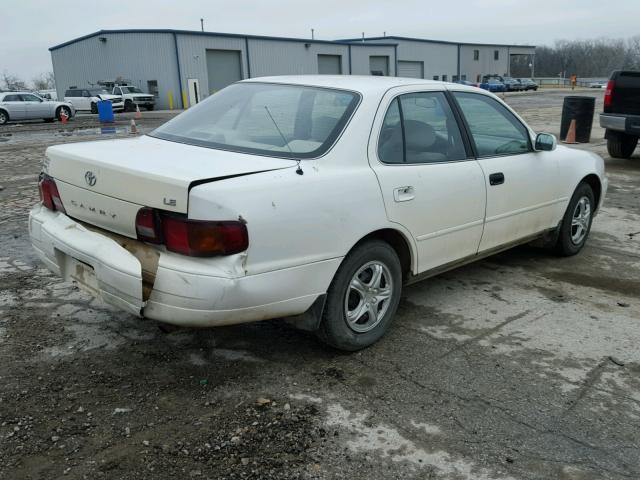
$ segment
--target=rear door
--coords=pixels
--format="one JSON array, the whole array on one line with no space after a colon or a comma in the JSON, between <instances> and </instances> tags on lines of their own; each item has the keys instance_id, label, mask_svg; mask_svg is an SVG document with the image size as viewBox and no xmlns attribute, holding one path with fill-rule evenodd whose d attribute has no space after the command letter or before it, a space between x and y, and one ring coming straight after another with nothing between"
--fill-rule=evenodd
<instances>
[{"instance_id":1,"label":"rear door","mask_svg":"<svg viewBox=\"0 0 640 480\"><path fill-rule=\"evenodd\" d=\"M475 254L481 239L485 209L485 185L483 172L476 160L470 156L457 121L441 86L416 91L415 87L403 87L386 93L376 118L369 148L369 161L378 178L389 220L402 225L412 234L418 249L418 270L422 272Z\"/></svg>"},{"instance_id":2,"label":"rear door","mask_svg":"<svg viewBox=\"0 0 640 480\"><path fill-rule=\"evenodd\" d=\"M486 251L527 237L556 226L561 216L560 207L567 198L560 198L557 157L553 152L533 152L529 130L516 116L493 96L465 91L454 91L453 94L465 119L481 167L484 172L486 185L486 220L479 251Z\"/></svg>"},{"instance_id":3,"label":"rear door","mask_svg":"<svg viewBox=\"0 0 640 480\"><path fill-rule=\"evenodd\" d=\"M2 102L3 107L7 110L10 120L20 120L25 118L25 107L21 97L19 94L6 94Z\"/></svg>"}]
</instances>

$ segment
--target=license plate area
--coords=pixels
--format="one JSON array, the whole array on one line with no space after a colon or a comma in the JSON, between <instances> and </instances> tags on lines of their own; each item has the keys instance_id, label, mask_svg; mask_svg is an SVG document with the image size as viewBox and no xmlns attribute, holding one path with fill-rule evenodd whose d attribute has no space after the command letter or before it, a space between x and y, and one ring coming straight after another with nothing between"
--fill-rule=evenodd
<instances>
[{"instance_id":1,"label":"license plate area","mask_svg":"<svg viewBox=\"0 0 640 480\"><path fill-rule=\"evenodd\" d=\"M74 282L80 289L89 293L97 297L101 297L98 279L94 267L87 263L77 259L60 251L56 251L56 255L58 258L63 257L63 262L59 262L59 264L63 265L63 276L66 281Z\"/></svg>"}]
</instances>

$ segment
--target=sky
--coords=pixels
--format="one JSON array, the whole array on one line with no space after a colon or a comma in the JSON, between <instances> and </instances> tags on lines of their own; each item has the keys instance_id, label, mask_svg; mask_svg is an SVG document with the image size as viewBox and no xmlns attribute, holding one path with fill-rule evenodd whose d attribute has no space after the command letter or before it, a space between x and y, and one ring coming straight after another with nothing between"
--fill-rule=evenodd
<instances>
[{"instance_id":1,"label":"sky","mask_svg":"<svg viewBox=\"0 0 640 480\"><path fill-rule=\"evenodd\" d=\"M49 47L102 29L161 28L200 30L200 18L204 18L205 31L308 38L313 27L317 39L334 39L370 36L394 35L466 42L549 45L558 39L625 38L640 34L640 0L617 0L608 2L603 0L381 0L237 0L229 1L183 0L177 1L149 0L0 0L1 21L0 34L0 69L30 82L37 75L52 70Z\"/></svg>"}]
</instances>

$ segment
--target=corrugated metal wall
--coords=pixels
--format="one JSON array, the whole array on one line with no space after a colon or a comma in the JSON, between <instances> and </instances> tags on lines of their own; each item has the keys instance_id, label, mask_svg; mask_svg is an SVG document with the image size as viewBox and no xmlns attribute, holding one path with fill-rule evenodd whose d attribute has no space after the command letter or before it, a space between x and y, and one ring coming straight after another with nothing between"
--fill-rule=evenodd
<instances>
[{"instance_id":1,"label":"corrugated metal wall","mask_svg":"<svg viewBox=\"0 0 640 480\"><path fill-rule=\"evenodd\" d=\"M62 98L66 89L71 86L88 87L100 80L112 80L119 76L130 80L144 91L148 91L147 80L157 80L159 92L157 103L158 108L169 108L169 94L173 95L175 107L180 107L178 78L173 37L171 33L109 33L104 35L88 38L52 51L51 53L58 97ZM104 37L106 41L100 41L99 37Z\"/></svg>"},{"instance_id":2,"label":"corrugated metal wall","mask_svg":"<svg viewBox=\"0 0 640 480\"><path fill-rule=\"evenodd\" d=\"M352 66L352 75L370 75L370 56L389 56L389 73L392 77L396 75L396 67L395 48L392 46L375 46L372 44L364 43L353 43L351 48Z\"/></svg>"},{"instance_id":3,"label":"corrugated metal wall","mask_svg":"<svg viewBox=\"0 0 640 480\"><path fill-rule=\"evenodd\" d=\"M390 38L390 39L371 40L366 43L379 43L392 42L398 44L398 61L416 61L423 62L424 68L424 79L433 79L434 75L441 79L443 75L447 75L448 79L452 80L453 76L457 74L457 45L439 43L421 42Z\"/></svg>"},{"instance_id":4,"label":"corrugated metal wall","mask_svg":"<svg viewBox=\"0 0 640 480\"><path fill-rule=\"evenodd\" d=\"M509 48L501 46L486 46L462 45L460 51L461 72L467 75L467 80L474 82L478 80L478 76L490 74L507 75L509 70ZM479 59L474 61L474 52L476 49L479 53ZM498 51L499 59L495 61L494 56L494 51Z\"/></svg>"}]
</instances>

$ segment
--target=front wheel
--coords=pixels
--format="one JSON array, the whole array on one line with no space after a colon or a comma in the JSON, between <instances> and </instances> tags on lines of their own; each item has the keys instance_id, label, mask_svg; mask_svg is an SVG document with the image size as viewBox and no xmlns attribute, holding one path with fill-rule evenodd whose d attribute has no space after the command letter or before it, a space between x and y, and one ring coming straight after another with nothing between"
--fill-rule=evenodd
<instances>
[{"instance_id":1,"label":"front wheel","mask_svg":"<svg viewBox=\"0 0 640 480\"><path fill-rule=\"evenodd\" d=\"M356 351L371 345L381 338L389 328L398 306L402 287L402 271L400 261L396 252L389 244L377 239L360 244L348 254L338 270L329 288L322 319L317 335L324 342L338 349L349 351Z\"/></svg>"},{"instance_id":2,"label":"front wheel","mask_svg":"<svg viewBox=\"0 0 640 480\"><path fill-rule=\"evenodd\" d=\"M126 100L124 106L124 111L127 112L131 112L135 110L135 107L132 101L130 100Z\"/></svg>"},{"instance_id":3,"label":"front wheel","mask_svg":"<svg viewBox=\"0 0 640 480\"><path fill-rule=\"evenodd\" d=\"M62 120L63 112L65 116L66 114L67 119L70 119L71 117L71 112L69 108L65 106L61 106L63 107L58 108L57 115L58 120L60 121Z\"/></svg>"},{"instance_id":4,"label":"front wheel","mask_svg":"<svg viewBox=\"0 0 640 480\"><path fill-rule=\"evenodd\" d=\"M99 113L98 112L97 104L92 102L90 108L90 112L93 114Z\"/></svg>"},{"instance_id":5,"label":"front wheel","mask_svg":"<svg viewBox=\"0 0 640 480\"><path fill-rule=\"evenodd\" d=\"M555 248L557 253L563 256L571 256L580 252L584 246L590 232L594 212L596 207L594 194L592 188L589 184L582 182L577 187L570 201L562 221L559 234Z\"/></svg>"},{"instance_id":6,"label":"front wheel","mask_svg":"<svg viewBox=\"0 0 640 480\"><path fill-rule=\"evenodd\" d=\"M147 107L146 105L146 110L149 111L153 111L154 109L154 105L148 105Z\"/></svg>"},{"instance_id":7,"label":"front wheel","mask_svg":"<svg viewBox=\"0 0 640 480\"><path fill-rule=\"evenodd\" d=\"M609 131L607 137L607 149L610 156L614 158L623 158L627 159L631 157L638 143L638 137L626 134L621 132Z\"/></svg>"}]
</instances>

